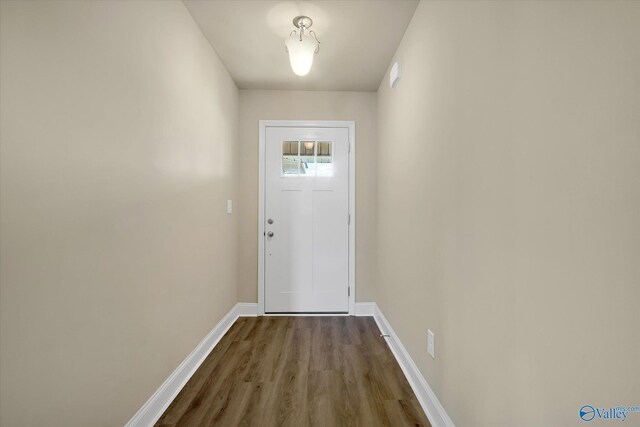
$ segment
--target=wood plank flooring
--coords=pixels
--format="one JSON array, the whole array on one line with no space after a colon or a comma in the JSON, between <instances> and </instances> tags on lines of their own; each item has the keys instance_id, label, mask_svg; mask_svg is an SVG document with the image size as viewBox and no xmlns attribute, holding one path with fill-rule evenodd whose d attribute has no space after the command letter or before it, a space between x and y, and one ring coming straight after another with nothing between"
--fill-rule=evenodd
<instances>
[{"instance_id":1,"label":"wood plank flooring","mask_svg":"<svg viewBox=\"0 0 640 427\"><path fill-rule=\"evenodd\" d=\"M158 421L155 426L368 426L431 426L407 381L380 333L372 317L258 317L254 318L239 318L222 339Z\"/></svg>"}]
</instances>

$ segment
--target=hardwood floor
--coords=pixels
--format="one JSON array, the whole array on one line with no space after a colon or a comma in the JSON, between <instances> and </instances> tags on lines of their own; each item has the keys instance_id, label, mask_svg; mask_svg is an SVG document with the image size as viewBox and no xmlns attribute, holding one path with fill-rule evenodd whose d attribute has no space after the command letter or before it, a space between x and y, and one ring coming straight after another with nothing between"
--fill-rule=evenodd
<instances>
[{"instance_id":1,"label":"hardwood floor","mask_svg":"<svg viewBox=\"0 0 640 427\"><path fill-rule=\"evenodd\" d=\"M407 381L371 317L259 317L255 318L239 318L218 344L158 421L156 426L372 426L430 426L428 421Z\"/></svg>"}]
</instances>

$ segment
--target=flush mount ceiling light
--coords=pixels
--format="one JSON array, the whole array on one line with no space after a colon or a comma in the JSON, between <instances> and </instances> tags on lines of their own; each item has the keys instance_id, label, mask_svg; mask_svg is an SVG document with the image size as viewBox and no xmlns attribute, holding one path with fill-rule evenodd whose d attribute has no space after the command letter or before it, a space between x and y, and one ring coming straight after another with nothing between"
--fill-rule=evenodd
<instances>
[{"instance_id":1,"label":"flush mount ceiling light","mask_svg":"<svg viewBox=\"0 0 640 427\"><path fill-rule=\"evenodd\" d=\"M296 75L301 76L307 75L312 67L314 56L319 50L319 42L314 31L309 30L313 22L308 16L298 16L293 19L293 23L298 29L291 32L289 36L285 41L286 49L289 54L290 63L293 71Z\"/></svg>"}]
</instances>

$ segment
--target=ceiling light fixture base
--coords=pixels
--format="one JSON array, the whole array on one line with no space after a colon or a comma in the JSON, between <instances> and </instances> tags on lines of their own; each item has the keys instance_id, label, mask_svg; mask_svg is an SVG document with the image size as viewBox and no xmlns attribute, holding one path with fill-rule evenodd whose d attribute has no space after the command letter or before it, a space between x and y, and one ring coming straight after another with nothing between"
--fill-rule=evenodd
<instances>
[{"instance_id":1,"label":"ceiling light fixture base","mask_svg":"<svg viewBox=\"0 0 640 427\"><path fill-rule=\"evenodd\" d=\"M312 19L306 16L302 15L298 16L297 16L293 19L293 23L295 27L299 28L303 28L307 29L311 27L313 23Z\"/></svg>"}]
</instances>

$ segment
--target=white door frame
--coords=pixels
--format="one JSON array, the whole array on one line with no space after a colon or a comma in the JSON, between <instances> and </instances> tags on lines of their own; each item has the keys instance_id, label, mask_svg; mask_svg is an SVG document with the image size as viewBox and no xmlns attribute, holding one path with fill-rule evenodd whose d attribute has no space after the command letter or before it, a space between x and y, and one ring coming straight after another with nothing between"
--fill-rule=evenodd
<instances>
[{"instance_id":1,"label":"white door frame","mask_svg":"<svg viewBox=\"0 0 640 427\"><path fill-rule=\"evenodd\" d=\"M265 240L265 199L266 169L265 148L266 128L273 127L348 128L349 144L349 175L348 179L349 209L350 220L349 227L349 258L348 262L349 276L349 315L355 315L355 294L356 290L355 275L355 174L356 163L355 158L355 121L324 121L270 120L259 120L259 191L258 240L258 316L265 315L264 305L265 295Z\"/></svg>"}]
</instances>

